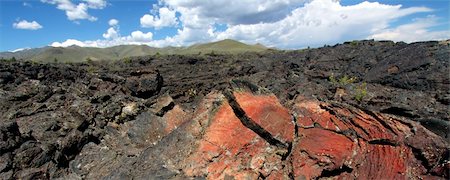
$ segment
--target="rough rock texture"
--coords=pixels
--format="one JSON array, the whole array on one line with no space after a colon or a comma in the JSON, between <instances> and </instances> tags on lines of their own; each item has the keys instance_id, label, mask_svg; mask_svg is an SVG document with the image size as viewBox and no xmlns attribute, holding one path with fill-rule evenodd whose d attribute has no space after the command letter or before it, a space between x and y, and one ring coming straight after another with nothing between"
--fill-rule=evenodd
<instances>
[{"instance_id":1,"label":"rough rock texture","mask_svg":"<svg viewBox=\"0 0 450 180\"><path fill-rule=\"evenodd\" d=\"M130 62L96 62L89 64L35 64L24 62L0 62L0 179L184 179L188 178L227 179L317 179L325 178L352 179L448 179L450 170L449 155L449 63L450 49L448 45L431 42L408 44L387 42L361 41L328 47L298 51L276 51L257 54L189 56L160 56L136 57Z\"/></svg>"}]
</instances>

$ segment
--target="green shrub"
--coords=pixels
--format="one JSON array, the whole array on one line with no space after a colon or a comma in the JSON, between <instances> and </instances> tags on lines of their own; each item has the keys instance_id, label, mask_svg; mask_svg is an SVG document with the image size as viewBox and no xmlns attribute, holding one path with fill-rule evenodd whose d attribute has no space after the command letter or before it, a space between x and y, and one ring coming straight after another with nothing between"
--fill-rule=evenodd
<instances>
[{"instance_id":1,"label":"green shrub","mask_svg":"<svg viewBox=\"0 0 450 180\"><path fill-rule=\"evenodd\" d=\"M347 93L351 95L352 95L355 100L359 102L363 102L362 101L368 94L367 88L367 84L366 82L358 83L360 84L355 83L357 79L356 77L350 77L346 75L338 79L333 75L329 76L329 80L333 85L336 89L344 89L349 92Z\"/></svg>"},{"instance_id":2,"label":"green shrub","mask_svg":"<svg viewBox=\"0 0 450 180\"><path fill-rule=\"evenodd\" d=\"M86 60L87 63L90 64L94 61L89 57L87 57Z\"/></svg>"},{"instance_id":3,"label":"green shrub","mask_svg":"<svg viewBox=\"0 0 450 180\"><path fill-rule=\"evenodd\" d=\"M213 50L210 52L205 54L205 55L212 56L216 56L217 55L215 51Z\"/></svg>"},{"instance_id":4,"label":"green shrub","mask_svg":"<svg viewBox=\"0 0 450 180\"><path fill-rule=\"evenodd\" d=\"M197 96L197 91L194 89L193 88L189 89L186 93L185 91L185 96L188 96L189 100L190 99L196 96Z\"/></svg>"},{"instance_id":5,"label":"green shrub","mask_svg":"<svg viewBox=\"0 0 450 180\"><path fill-rule=\"evenodd\" d=\"M356 101L361 102L364 98L365 97L367 96L367 84L364 82L358 86L355 91L354 97Z\"/></svg>"},{"instance_id":6,"label":"green shrub","mask_svg":"<svg viewBox=\"0 0 450 180\"><path fill-rule=\"evenodd\" d=\"M16 62L17 61L15 57L14 56L9 60L12 62Z\"/></svg>"},{"instance_id":7,"label":"green shrub","mask_svg":"<svg viewBox=\"0 0 450 180\"><path fill-rule=\"evenodd\" d=\"M132 62L132 58L128 57L127 57L123 59L123 62L126 64L130 64Z\"/></svg>"},{"instance_id":8,"label":"green shrub","mask_svg":"<svg viewBox=\"0 0 450 180\"><path fill-rule=\"evenodd\" d=\"M346 75L345 75L338 80L333 76L335 75L331 75L329 78L330 81L334 86L338 86L343 87L353 83L358 79L355 77L350 77Z\"/></svg>"},{"instance_id":9,"label":"green shrub","mask_svg":"<svg viewBox=\"0 0 450 180\"><path fill-rule=\"evenodd\" d=\"M97 68L95 66L91 65L87 68L87 72L92 74L93 73L97 72Z\"/></svg>"}]
</instances>

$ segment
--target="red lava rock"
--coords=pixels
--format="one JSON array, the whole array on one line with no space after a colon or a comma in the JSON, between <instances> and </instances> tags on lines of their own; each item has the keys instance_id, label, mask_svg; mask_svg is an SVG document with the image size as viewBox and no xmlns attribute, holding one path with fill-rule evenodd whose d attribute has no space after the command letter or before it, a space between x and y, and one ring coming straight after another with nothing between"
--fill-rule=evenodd
<instances>
[{"instance_id":1,"label":"red lava rock","mask_svg":"<svg viewBox=\"0 0 450 180\"><path fill-rule=\"evenodd\" d=\"M264 137L260 136L244 124L237 116L224 96L217 92L209 94L194 114L193 122L188 129L198 137L197 148L183 162L187 165L180 168L189 177L205 176L209 179L256 179L260 178L273 179L304 179L327 178L350 179L395 179L440 178L447 177L448 165L442 159L448 151L448 143L416 123L372 112L365 112L350 106L325 103L300 97L292 101L291 111L295 117L298 130L297 134L289 110L279 103L278 99L272 94L256 94L240 91L233 93L237 103L251 120L267 131L276 139L292 144L287 149L269 144ZM415 142L414 138L429 137L429 141Z\"/></svg>"},{"instance_id":2,"label":"red lava rock","mask_svg":"<svg viewBox=\"0 0 450 180\"><path fill-rule=\"evenodd\" d=\"M299 133L297 142L293 149L290 158L293 165L294 176L309 179L324 177L332 177L366 179L408 179L425 178L429 176L424 163L433 162L431 157L423 159L417 152L424 145L412 145L408 140L416 136L428 137L438 151L430 152L430 154L436 155L442 158L447 150L446 144L443 140L416 123L393 118L374 113L369 114L351 107L342 107L299 98L295 102L293 108L297 115L297 122L299 126ZM434 166L440 163L434 162Z\"/></svg>"},{"instance_id":3,"label":"red lava rock","mask_svg":"<svg viewBox=\"0 0 450 180\"><path fill-rule=\"evenodd\" d=\"M292 142L294 137L294 130L295 128L288 110L282 106L276 96L272 95L263 95L255 96L254 94L247 92L234 92L237 101L244 110L249 117L266 130L270 132L274 136L279 138L287 142Z\"/></svg>"},{"instance_id":4,"label":"red lava rock","mask_svg":"<svg viewBox=\"0 0 450 180\"><path fill-rule=\"evenodd\" d=\"M214 116L210 117L209 125L205 130L201 140L200 140L198 149L194 154L190 156L188 161L194 162L192 167L183 170L189 176L199 176L206 175L211 179L233 177L236 179L255 179L261 175L265 176L282 169L282 157L276 153L280 153L280 149L274 146L272 146L254 132L242 124L241 120L237 118L229 104L225 100L216 110L209 109L209 113L214 112ZM257 123L266 128L274 136L279 137L286 141L292 141L294 136L294 125L291 120L288 111L280 104L275 96L271 95L254 95L250 93L235 93L237 100L247 114ZM198 115L203 116L205 109L201 109Z\"/></svg>"}]
</instances>

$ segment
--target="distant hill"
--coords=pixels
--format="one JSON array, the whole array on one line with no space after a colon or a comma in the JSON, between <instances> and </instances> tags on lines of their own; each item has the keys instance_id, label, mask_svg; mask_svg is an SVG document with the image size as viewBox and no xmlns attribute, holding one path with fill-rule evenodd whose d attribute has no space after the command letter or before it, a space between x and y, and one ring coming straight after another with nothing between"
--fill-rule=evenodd
<instances>
[{"instance_id":1,"label":"distant hill","mask_svg":"<svg viewBox=\"0 0 450 180\"><path fill-rule=\"evenodd\" d=\"M258 52L267 50L267 47L264 46L260 44L253 45L249 45L238 41L227 39L225 40L203 44L198 44L190 46L187 48L182 50L181 52L188 53L212 53L210 52L219 53L233 53L254 52Z\"/></svg>"},{"instance_id":2,"label":"distant hill","mask_svg":"<svg viewBox=\"0 0 450 180\"><path fill-rule=\"evenodd\" d=\"M59 62L82 62L90 59L94 61L101 60L118 60L127 57L138 56L153 55L158 53L161 54L185 54L226 53L260 52L268 49L260 44L250 45L233 40L226 39L226 40L202 44L198 44L187 47L173 47L157 48L144 45L123 45L105 48L71 46L67 47L47 47L30 49L14 52L0 52L0 58L7 59L14 57L20 60L28 60L40 62L54 62L55 60Z\"/></svg>"},{"instance_id":3,"label":"distant hill","mask_svg":"<svg viewBox=\"0 0 450 180\"><path fill-rule=\"evenodd\" d=\"M0 52L0 58L9 59L10 59L13 57L15 57L17 59L30 59L30 58L35 56L39 54L47 49L53 48L48 46L47 46L45 47L39 48L25 49L20 51L10 52Z\"/></svg>"}]
</instances>

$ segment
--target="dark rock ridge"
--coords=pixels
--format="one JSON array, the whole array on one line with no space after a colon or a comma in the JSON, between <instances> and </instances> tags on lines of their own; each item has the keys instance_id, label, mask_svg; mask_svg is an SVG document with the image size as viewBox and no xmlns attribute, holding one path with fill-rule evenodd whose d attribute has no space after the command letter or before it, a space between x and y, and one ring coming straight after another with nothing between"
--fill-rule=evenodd
<instances>
[{"instance_id":1,"label":"dark rock ridge","mask_svg":"<svg viewBox=\"0 0 450 180\"><path fill-rule=\"evenodd\" d=\"M449 158L449 70L450 45L436 42L424 42L411 44L370 41L359 41L329 47L291 51L277 51L231 55L216 55L182 56L176 55L139 57L121 62L94 62L90 64L36 64L25 62L0 62L0 179L184 179L188 178L227 179L313 179L330 178L353 179L448 179L450 167Z\"/></svg>"}]
</instances>

